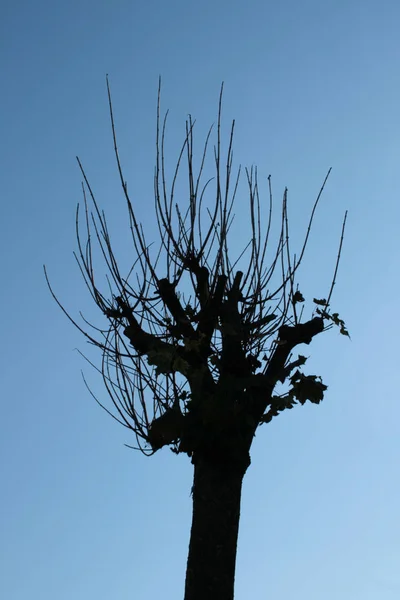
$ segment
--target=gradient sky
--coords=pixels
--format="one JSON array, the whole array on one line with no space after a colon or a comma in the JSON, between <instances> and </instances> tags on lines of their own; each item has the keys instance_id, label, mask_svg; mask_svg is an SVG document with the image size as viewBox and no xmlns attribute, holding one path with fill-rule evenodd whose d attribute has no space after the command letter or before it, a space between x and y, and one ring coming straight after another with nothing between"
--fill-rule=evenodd
<instances>
[{"instance_id":1,"label":"gradient sky","mask_svg":"<svg viewBox=\"0 0 400 600\"><path fill-rule=\"evenodd\" d=\"M110 75L120 148L128 184L149 239L156 236L152 197L157 81L163 76L163 107L171 110L168 139L171 169L183 135L187 113L196 116L199 144L215 117L220 83L225 81L224 124L236 118L235 162L258 167L261 182L271 173L277 204L287 185L294 243L302 238L310 208L329 167L333 168L315 223L299 282L306 298L323 297L329 289L345 209L349 214L341 265L332 303L350 329L352 342L331 329L303 351L309 357L307 372L320 374L329 388L323 403L289 410L258 431L252 450L252 464L244 480L236 582L236 600L389 600L400 597L400 417L396 344L399 338L400 114L400 5L396 0L209 1L194 3L178 1L74 0L1 1L0 54L2 80L0 141L2 293L0 297L2 328L0 451L1 473L0 550L0 597L6 600L174 600L182 598L191 518L191 463L165 449L150 459L124 447L135 439L98 408L83 385L81 368L95 391L106 401L101 381L75 350L87 351L87 344L50 299L41 268L46 263L54 288L71 313L102 322L85 289L73 257L76 202L81 201L81 177L74 157L79 154L121 249L129 248L129 229L114 161L104 75ZM236 209L240 224L247 216L244 201Z\"/></svg>"}]
</instances>

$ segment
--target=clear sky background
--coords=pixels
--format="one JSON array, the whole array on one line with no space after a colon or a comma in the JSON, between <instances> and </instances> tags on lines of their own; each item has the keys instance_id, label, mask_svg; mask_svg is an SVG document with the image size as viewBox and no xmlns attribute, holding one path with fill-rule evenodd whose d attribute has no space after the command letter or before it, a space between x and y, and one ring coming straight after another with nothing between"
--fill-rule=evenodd
<instances>
[{"instance_id":1,"label":"clear sky background","mask_svg":"<svg viewBox=\"0 0 400 600\"><path fill-rule=\"evenodd\" d=\"M0 100L1 266L1 421L0 597L9 600L182 599L191 517L191 461L166 449L149 459L124 447L135 439L98 408L83 385L80 369L101 398L107 399L100 380L75 350L87 351L87 345L50 298L41 267L46 262L55 290L71 313L102 322L85 289L73 257L76 203L81 199L80 176L74 155L80 155L125 261L129 262L129 228L114 162L104 75L110 75L120 147L129 188L149 239L156 238L152 196L157 82L163 76L163 107L171 109L169 140L171 167L183 137L186 114L194 114L200 143L216 115L219 86L225 80L225 133L232 117L237 121L235 161L244 165L257 164L264 191L267 176L271 173L277 204L288 185L294 243L301 240L311 205L329 167L334 167L316 221L299 280L307 298L326 296L334 266L344 210L350 213L333 306L347 322L352 342L331 329L303 352L310 357L307 372L320 374L329 386L324 403L289 410L259 430L252 449L252 464L244 480L236 582L236 599L313 600L390 600L400 597L400 417L398 379L400 182L400 5L396 0L212 1L193 3L180 1L74 0L67 2L2 0L0 27L1 96ZM240 224L248 216L244 199L236 209Z\"/></svg>"}]
</instances>

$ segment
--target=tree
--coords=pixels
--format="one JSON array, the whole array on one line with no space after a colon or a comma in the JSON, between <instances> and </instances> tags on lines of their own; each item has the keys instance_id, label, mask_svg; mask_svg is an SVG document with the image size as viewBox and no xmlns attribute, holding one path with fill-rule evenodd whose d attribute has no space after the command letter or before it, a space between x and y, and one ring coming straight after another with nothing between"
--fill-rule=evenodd
<instances>
[{"instance_id":1,"label":"tree","mask_svg":"<svg viewBox=\"0 0 400 600\"><path fill-rule=\"evenodd\" d=\"M149 456L168 445L174 453L186 453L194 466L192 523L185 586L185 600L231 600L233 594L242 482L250 463L250 449L256 430L284 410L306 402L320 403L327 388L319 377L302 372L307 358L300 354L295 359L292 354L297 346L310 343L315 336L337 324L343 335L349 335L344 323L329 307L340 258L346 219L345 214L332 283L326 299L314 299L314 310L310 319L302 322L304 298L296 282L297 271L303 259L316 209L329 175L329 170L312 209L303 245L297 258L290 251L287 194L285 189L281 207L279 238L271 260L267 265L272 219L272 186L268 176L269 209L265 220L260 200L256 168L245 169L249 202L250 239L246 247L233 258L229 246L234 204L240 179L240 167L234 177L232 169L234 121L231 126L225 161L221 149L222 86L220 94L214 151L215 177L204 182L204 170L213 127L208 131L196 175L194 161L194 122L190 116L186 123L186 131L169 192L164 157L167 116L160 118L160 86L158 91L155 184L155 210L161 244L156 251L147 242L127 188L118 152L110 87L106 80L116 161L128 212L135 253L133 266L126 277L121 274L113 249L104 213L100 211L82 164L78 162L83 177L84 225L82 234L80 206L76 212L77 260L84 280L95 303L106 319L107 327L86 329L70 317L48 284L55 300L84 336L102 352L101 373L114 410L95 399L115 419L135 434L137 443L134 447ZM98 244L109 272L107 293L101 290L95 277L93 242ZM185 155L187 162L187 201L174 203L177 182ZM207 194L213 188L212 203L207 205ZM273 283L279 271L279 283Z\"/></svg>"}]
</instances>

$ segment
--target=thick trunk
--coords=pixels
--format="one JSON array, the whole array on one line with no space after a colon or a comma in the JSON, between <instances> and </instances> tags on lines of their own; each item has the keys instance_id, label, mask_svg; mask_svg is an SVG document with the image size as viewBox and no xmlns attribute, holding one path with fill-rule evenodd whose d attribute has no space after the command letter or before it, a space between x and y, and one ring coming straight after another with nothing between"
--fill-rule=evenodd
<instances>
[{"instance_id":1,"label":"thick trunk","mask_svg":"<svg viewBox=\"0 0 400 600\"><path fill-rule=\"evenodd\" d=\"M234 582L242 482L248 464L241 466L237 464L227 467L217 466L201 459L195 461L194 472L194 482L192 490L193 498L193 515L186 576L185 595L184 600L233 600L234 594Z\"/></svg>"}]
</instances>

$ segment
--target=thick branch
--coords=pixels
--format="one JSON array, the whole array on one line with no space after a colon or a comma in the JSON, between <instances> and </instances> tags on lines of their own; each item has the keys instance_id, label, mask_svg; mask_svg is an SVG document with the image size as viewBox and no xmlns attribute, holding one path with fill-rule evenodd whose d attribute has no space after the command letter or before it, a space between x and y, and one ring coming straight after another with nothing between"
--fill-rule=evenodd
<instances>
[{"instance_id":1,"label":"thick branch","mask_svg":"<svg viewBox=\"0 0 400 600\"><path fill-rule=\"evenodd\" d=\"M256 385L252 386L255 392L256 399L255 406L255 418L258 424L271 399L272 394L275 387L285 369L285 365L291 352L295 346L302 343L309 344L314 336L323 331L324 327L324 320L320 317L316 317L306 322L292 326L284 325L280 327L278 341L267 368L264 374L259 374L254 376L254 381Z\"/></svg>"},{"instance_id":2,"label":"thick branch","mask_svg":"<svg viewBox=\"0 0 400 600\"><path fill-rule=\"evenodd\" d=\"M208 302L210 293L209 284L209 272L207 267L200 265L199 256L190 255L184 259L183 263L183 267L187 269L195 276L196 280L196 294L199 300L201 309L205 307Z\"/></svg>"},{"instance_id":3,"label":"thick branch","mask_svg":"<svg viewBox=\"0 0 400 600\"><path fill-rule=\"evenodd\" d=\"M226 285L227 279L226 275L219 275L217 281L214 293L204 308L201 310L198 327L198 332L204 335L204 345L209 346L213 333L217 325Z\"/></svg>"},{"instance_id":4,"label":"thick branch","mask_svg":"<svg viewBox=\"0 0 400 600\"><path fill-rule=\"evenodd\" d=\"M148 434L148 440L151 445L153 450L155 451L178 440L182 437L184 422L184 417L178 405L168 409L159 417L153 420L150 426Z\"/></svg>"},{"instance_id":5,"label":"thick branch","mask_svg":"<svg viewBox=\"0 0 400 600\"><path fill-rule=\"evenodd\" d=\"M239 312L238 304L240 299L240 284L243 276L242 272L238 271L235 276L231 289L229 290L227 299L223 304L221 308L221 327L222 341L221 364L221 376L225 373L235 374L236 377L243 377L251 375L250 365L246 359L244 347L244 336L245 332L243 326L241 316Z\"/></svg>"},{"instance_id":6,"label":"thick branch","mask_svg":"<svg viewBox=\"0 0 400 600\"><path fill-rule=\"evenodd\" d=\"M157 364L154 357L158 356L168 356L172 359L169 368L170 372L180 372L182 375L187 376L187 367L194 364L192 352L188 352L183 346L175 345L165 342L154 335L144 331L134 316L131 308L119 297L116 299L121 310L122 316L126 318L128 322L128 326L124 329L124 334L128 339L139 355L152 355L152 360L153 364ZM179 357L184 360L174 360Z\"/></svg>"},{"instance_id":7,"label":"thick branch","mask_svg":"<svg viewBox=\"0 0 400 600\"><path fill-rule=\"evenodd\" d=\"M305 323L300 323L294 326L282 325L279 330L279 345L283 345L282 342L285 342L293 347L301 343L309 344L314 336L323 331L324 327L324 320L320 317L315 317Z\"/></svg>"},{"instance_id":8,"label":"thick branch","mask_svg":"<svg viewBox=\"0 0 400 600\"><path fill-rule=\"evenodd\" d=\"M158 281L158 287L161 298L165 305L169 310L176 323L174 330L175 329L181 337L186 337L192 339L195 337L196 333L192 326L190 321L185 312L181 304L175 291L175 286L166 278L165 278Z\"/></svg>"}]
</instances>

